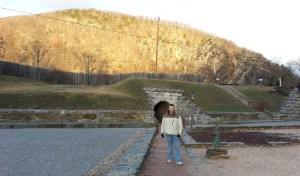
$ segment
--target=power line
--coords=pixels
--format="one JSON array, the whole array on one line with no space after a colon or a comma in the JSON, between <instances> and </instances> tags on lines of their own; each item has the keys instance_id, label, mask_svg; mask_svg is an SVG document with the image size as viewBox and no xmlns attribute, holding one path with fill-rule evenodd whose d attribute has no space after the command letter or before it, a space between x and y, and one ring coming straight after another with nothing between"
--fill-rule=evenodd
<instances>
[{"instance_id":1,"label":"power line","mask_svg":"<svg viewBox=\"0 0 300 176\"><path fill-rule=\"evenodd\" d=\"M46 16L38 14L36 14L28 12L21 11L8 8L2 7L0 5L0 9L11 11L12 11L25 14L30 15L36 16L53 20L69 23L77 25L81 25L81 26L94 28L103 30L117 33L125 35L127 35L135 37L147 39L155 41L159 41L164 43L176 45L183 47L195 48L199 48L198 47L189 45L181 44L175 42L171 42L157 39L152 38L138 35L122 32L119 31L102 28L98 26L94 26L81 23L75 22L70 21L57 18Z\"/></svg>"},{"instance_id":2,"label":"power line","mask_svg":"<svg viewBox=\"0 0 300 176\"><path fill-rule=\"evenodd\" d=\"M96 28L99 29L113 32L123 34L132 36L137 37L144 38L152 40L157 40L152 38L151 38L137 35L123 32L118 31L114 30L111 30L103 28L96 26L89 25L81 23L74 22L70 21L57 18L46 16L38 14L35 14L27 12L15 10L2 7L0 7L1 9L17 12L40 17L63 22L70 23L83 26L88 27Z\"/></svg>"}]
</instances>

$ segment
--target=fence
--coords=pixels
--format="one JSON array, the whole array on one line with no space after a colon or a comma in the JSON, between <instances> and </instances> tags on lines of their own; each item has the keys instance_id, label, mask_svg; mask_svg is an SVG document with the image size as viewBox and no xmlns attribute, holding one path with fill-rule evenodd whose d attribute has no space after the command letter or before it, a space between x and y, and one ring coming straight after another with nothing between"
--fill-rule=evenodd
<instances>
[{"instance_id":1,"label":"fence","mask_svg":"<svg viewBox=\"0 0 300 176\"><path fill-rule=\"evenodd\" d=\"M268 105L267 102L248 102L248 106L257 111L263 112L265 109L268 109Z\"/></svg>"},{"instance_id":2,"label":"fence","mask_svg":"<svg viewBox=\"0 0 300 176\"><path fill-rule=\"evenodd\" d=\"M63 84L67 84L78 85L82 84L91 85L110 85L119 82L128 78L147 78L151 79L172 80L177 80L193 82L204 82L204 75L198 74L173 74L151 73L135 73L113 74L90 74L69 72L65 72L56 70L40 68L26 65L3 61L0 61L0 75L6 75L23 78Z\"/></svg>"}]
</instances>

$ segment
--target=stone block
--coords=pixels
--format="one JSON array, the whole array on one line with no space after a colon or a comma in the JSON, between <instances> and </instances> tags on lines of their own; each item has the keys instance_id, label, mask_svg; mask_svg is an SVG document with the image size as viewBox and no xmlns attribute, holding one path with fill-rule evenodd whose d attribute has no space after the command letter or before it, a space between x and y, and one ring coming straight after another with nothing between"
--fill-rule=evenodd
<instances>
[{"instance_id":1,"label":"stone block","mask_svg":"<svg viewBox=\"0 0 300 176\"><path fill-rule=\"evenodd\" d=\"M223 148L208 148L206 152L206 157L211 159L215 159L222 158L227 159L229 158L228 154L227 149Z\"/></svg>"}]
</instances>

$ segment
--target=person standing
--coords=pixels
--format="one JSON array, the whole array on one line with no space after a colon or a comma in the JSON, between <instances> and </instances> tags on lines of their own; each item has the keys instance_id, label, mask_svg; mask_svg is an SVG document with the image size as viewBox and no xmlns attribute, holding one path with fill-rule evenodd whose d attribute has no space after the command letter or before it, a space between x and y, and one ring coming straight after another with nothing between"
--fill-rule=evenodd
<instances>
[{"instance_id":1,"label":"person standing","mask_svg":"<svg viewBox=\"0 0 300 176\"><path fill-rule=\"evenodd\" d=\"M179 142L179 138L181 137L183 126L181 117L176 113L174 104L171 104L170 103L168 112L163 116L161 127L161 136L163 139L166 135L166 137L168 144L168 158L167 163L171 163L173 162L172 157L173 159L173 148L174 146L176 163L178 165L183 165L182 161L181 160L181 156Z\"/></svg>"}]
</instances>

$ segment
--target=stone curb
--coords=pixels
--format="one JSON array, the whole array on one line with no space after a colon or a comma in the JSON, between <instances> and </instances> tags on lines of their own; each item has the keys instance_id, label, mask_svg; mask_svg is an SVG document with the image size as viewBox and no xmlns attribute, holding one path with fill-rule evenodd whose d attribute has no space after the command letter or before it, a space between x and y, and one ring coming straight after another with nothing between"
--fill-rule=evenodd
<instances>
[{"instance_id":1,"label":"stone curb","mask_svg":"<svg viewBox=\"0 0 300 176\"><path fill-rule=\"evenodd\" d=\"M220 123L219 126L219 127L226 128L235 128L239 127L246 128L265 128L284 127L300 127L300 120L296 119L292 121L279 121L275 120L271 121L262 121L264 122L255 121L249 122L251 121L245 122L241 121L239 122L233 123L233 121L228 124L224 123ZM209 129L214 127L216 125L214 124L196 124L195 126L194 124L194 129Z\"/></svg>"},{"instance_id":2,"label":"stone curb","mask_svg":"<svg viewBox=\"0 0 300 176\"><path fill-rule=\"evenodd\" d=\"M183 130L181 140L186 149L188 156L191 160L196 170L200 169L199 168L200 162L201 164L200 156L197 156L193 155L193 150L195 150L191 147L188 146L195 145L199 145L197 141L196 141L191 137L187 134L185 130Z\"/></svg>"},{"instance_id":3,"label":"stone curb","mask_svg":"<svg viewBox=\"0 0 300 176\"><path fill-rule=\"evenodd\" d=\"M58 122L44 122L36 123L38 122L34 122L30 123L0 123L0 129L9 129L28 128L150 128L155 126L155 123L147 122L94 122L90 123L78 122L66 122L62 123Z\"/></svg>"},{"instance_id":4,"label":"stone curb","mask_svg":"<svg viewBox=\"0 0 300 176\"><path fill-rule=\"evenodd\" d=\"M99 175L116 176L128 176L132 175L133 176L137 174L150 148L154 135L156 131L155 128L148 128L146 129L141 129L125 143L112 153L86 174L86 176L95 176Z\"/></svg>"}]
</instances>

